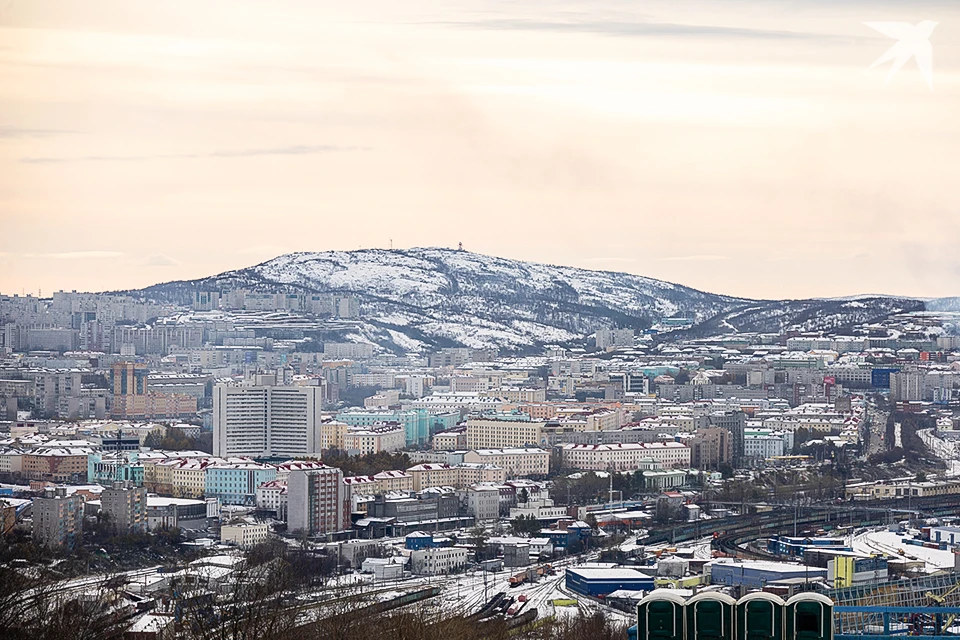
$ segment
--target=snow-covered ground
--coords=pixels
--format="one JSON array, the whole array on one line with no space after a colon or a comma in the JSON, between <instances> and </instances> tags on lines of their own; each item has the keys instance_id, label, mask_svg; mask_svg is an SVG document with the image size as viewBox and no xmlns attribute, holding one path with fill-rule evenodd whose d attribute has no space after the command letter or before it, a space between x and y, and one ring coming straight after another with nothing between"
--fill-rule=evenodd
<instances>
[{"instance_id":1,"label":"snow-covered ground","mask_svg":"<svg viewBox=\"0 0 960 640\"><path fill-rule=\"evenodd\" d=\"M534 607L538 608L538 617L543 618L558 615L571 615L575 611L603 610L604 614L619 619L627 620L630 616L569 591L564 587L566 567L578 566L576 558L552 563L557 575L543 577L535 583L525 583L517 587L509 587L509 577L522 570L510 569L486 575L486 586L482 572L478 572L430 579L430 584L442 586L443 590L437 600L443 611L468 615L477 611L499 591L517 600L523 594L527 601L517 608L516 614L521 614ZM576 606L554 606L553 600L576 600Z\"/></svg>"},{"instance_id":2,"label":"snow-covered ground","mask_svg":"<svg viewBox=\"0 0 960 640\"><path fill-rule=\"evenodd\" d=\"M668 548L677 548L679 552L692 549L694 558L699 559L710 559L712 556L712 536L708 536L692 541L678 544L664 543L658 543L644 547L650 552ZM625 550L623 544L620 549Z\"/></svg>"},{"instance_id":3,"label":"snow-covered ground","mask_svg":"<svg viewBox=\"0 0 960 640\"><path fill-rule=\"evenodd\" d=\"M954 554L950 551L943 551L904 543L900 534L882 529L865 532L853 538L852 546L854 550L863 553L881 553L907 560L919 560L925 562L925 571L932 572L941 569L954 567Z\"/></svg>"},{"instance_id":4,"label":"snow-covered ground","mask_svg":"<svg viewBox=\"0 0 960 640\"><path fill-rule=\"evenodd\" d=\"M943 460L947 464L946 476L951 477L960 476L960 448L958 448L959 443L954 441L946 440L936 437L932 429L924 429L916 432L926 446L937 456Z\"/></svg>"}]
</instances>

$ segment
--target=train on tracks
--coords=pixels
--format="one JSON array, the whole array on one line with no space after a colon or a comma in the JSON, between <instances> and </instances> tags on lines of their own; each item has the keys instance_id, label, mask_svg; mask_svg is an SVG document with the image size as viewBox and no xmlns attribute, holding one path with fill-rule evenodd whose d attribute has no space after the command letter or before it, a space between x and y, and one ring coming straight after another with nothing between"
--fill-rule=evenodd
<instances>
[{"instance_id":1,"label":"train on tracks","mask_svg":"<svg viewBox=\"0 0 960 640\"><path fill-rule=\"evenodd\" d=\"M545 564L540 566L525 570L514 575L509 578L509 587L517 587L528 582L535 582L540 578L546 575L554 575L555 571L550 564Z\"/></svg>"}]
</instances>

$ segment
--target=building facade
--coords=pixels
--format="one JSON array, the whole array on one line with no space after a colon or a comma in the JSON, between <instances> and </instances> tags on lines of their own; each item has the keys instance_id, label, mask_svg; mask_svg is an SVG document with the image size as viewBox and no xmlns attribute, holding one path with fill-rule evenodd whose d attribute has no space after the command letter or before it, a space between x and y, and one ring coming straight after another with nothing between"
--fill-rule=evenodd
<instances>
[{"instance_id":1,"label":"building facade","mask_svg":"<svg viewBox=\"0 0 960 640\"><path fill-rule=\"evenodd\" d=\"M642 468L644 461L651 458L661 464L665 468L689 467L691 462L691 448L678 442L655 442L651 443L595 445L581 445L569 444L562 447L563 463L571 468L600 471L608 470L619 471L632 471Z\"/></svg>"},{"instance_id":2,"label":"building facade","mask_svg":"<svg viewBox=\"0 0 960 640\"><path fill-rule=\"evenodd\" d=\"M467 452L464 456L464 463L471 463L488 464L504 468L510 477L546 476L549 472L550 453L540 448L508 448L506 449L480 449Z\"/></svg>"},{"instance_id":3,"label":"building facade","mask_svg":"<svg viewBox=\"0 0 960 640\"><path fill-rule=\"evenodd\" d=\"M351 501L348 487L343 481L343 475L340 469L329 467L321 469L299 470L292 471L288 478L288 530L293 531L304 531L309 534L337 532L348 528L350 524Z\"/></svg>"},{"instance_id":4,"label":"building facade","mask_svg":"<svg viewBox=\"0 0 960 640\"><path fill-rule=\"evenodd\" d=\"M219 456L286 457L321 452L320 436L322 419L323 388L319 386L299 386L283 387L271 385L233 386L217 385L214 389L213 398L214 454Z\"/></svg>"},{"instance_id":5,"label":"building facade","mask_svg":"<svg viewBox=\"0 0 960 640\"><path fill-rule=\"evenodd\" d=\"M525 448L531 446L539 446L543 439L544 422L505 420L475 419L468 419L466 424L467 430L467 448L475 449Z\"/></svg>"},{"instance_id":6,"label":"building facade","mask_svg":"<svg viewBox=\"0 0 960 640\"><path fill-rule=\"evenodd\" d=\"M147 490L143 487L138 487L128 483L116 482L112 487L104 489L100 496L101 502L101 512L105 514L118 533L143 533L147 527Z\"/></svg>"},{"instance_id":7,"label":"building facade","mask_svg":"<svg viewBox=\"0 0 960 640\"><path fill-rule=\"evenodd\" d=\"M374 453L396 451L405 447L405 429L397 423L382 423L366 427L360 427L349 430L343 435L343 449L352 455L362 455Z\"/></svg>"},{"instance_id":8,"label":"building facade","mask_svg":"<svg viewBox=\"0 0 960 640\"><path fill-rule=\"evenodd\" d=\"M242 524L223 525L221 528L221 542L235 545L241 548L246 549L266 541L269 533L269 525L265 524L242 523Z\"/></svg>"},{"instance_id":9,"label":"building facade","mask_svg":"<svg viewBox=\"0 0 960 640\"><path fill-rule=\"evenodd\" d=\"M436 547L412 551L411 556L411 571L417 575L440 575L454 573L461 571L467 566L467 549L459 547Z\"/></svg>"},{"instance_id":10,"label":"building facade","mask_svg":"<svg viewBox=\"0 0 960 640\"><path fill-rule=\"evenodd\" d=\"M256 490L262 484L276 479L276 468L271 465L263 464L251 461L227 462L216 463L206 468L204 495L208 498L216 497L224 504L230 504L256 506Z\"/></svg>"},{"instance_id":11,"label":"building facade","mask_svg":"<svg viewBox=\"0 0 960 640\"><path fill-rule=\"evenodd\" d=\"M72 548L82 533L84 499L78 492L68 496L66 487L46 488L44 497L33 500L33 539L36 544L53 548L65 547Z\"/></svg>"}]
</instances>

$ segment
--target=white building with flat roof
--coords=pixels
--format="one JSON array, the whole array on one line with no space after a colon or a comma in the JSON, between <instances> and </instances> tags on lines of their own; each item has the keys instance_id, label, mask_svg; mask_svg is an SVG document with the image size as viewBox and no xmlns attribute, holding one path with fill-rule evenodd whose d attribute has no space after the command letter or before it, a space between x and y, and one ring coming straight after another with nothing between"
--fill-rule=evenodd
<instances>
[{"instance_id":1,"label":"white building with flat roof","mask_svg":"<svg viewBox=\"0 0 960 640\"><path fill-rule=\"evenodd\" d=\"M411 556L412 572L417 575L440 575L459 572L466 567L468 554L467 549L460 547L438 547L412 551Z\"/></svg>"},{"instance_id":2,"label":"white building with flat roof","mask_svg":"<svg viewBox=\"0 0 960 640\"><path fill-rule=\"evenodd\" d=\"M294 386L286 387L265 385L249 386L234 386L216 385L213 392L214 456L282 457L321 452L320 431L323 390L321 386Z\"/></svg>"},{"instance_id":3,"label":"white building with flat roof","mask_svg":"<svg viewBox=\"0 0 960 640\"><path fill-rule=\"evenodd\" d=\"M221 542L232 544L245 549L261 543L265 542L268 536L269 528L267 524L242 523L242 524L223 525L221 528Z\"/></svg>"}]
</instances>

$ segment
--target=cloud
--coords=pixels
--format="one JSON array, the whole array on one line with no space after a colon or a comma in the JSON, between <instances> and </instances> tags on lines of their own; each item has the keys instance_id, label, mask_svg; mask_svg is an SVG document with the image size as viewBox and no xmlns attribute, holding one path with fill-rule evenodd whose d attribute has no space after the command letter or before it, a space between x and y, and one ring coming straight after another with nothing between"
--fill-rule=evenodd
<instances>
[{"instance_id":1,"label":"cloud","mask_svg":"<svg viewBox=\"0 0 960 640\"><path fill-rule=\"evenodd\" d=\"M157 154L153 155L94 155L70 157L21 157L18 162L25 163L37 163L93 162L136 161L143 161L163 159L198 159L221 158L234 158L281 155L306 155L342 151L369 150L362 147L344 147L333 145L294 145L282 147L251 149L227 150L199 153Z\"/></svg>"},{"instance_id":2,"label":"cloud","mask_svg":"<svg viewBox=\"0 0 960 640\"><path fill-rule=\"evenodd\" d=\"M14 138L43 137L75 133L75 131L54 129L40 129L11 126L0 126L0 139L5 138Z\"/></svg>"},{"instance_id":3,"label":"cloud","mask_svg":"<svg viewBox=\"0 0 960 640\"><path fill-rule=\"evenodd\" d=\"M715 261L728 260L727 256L708 254L703 254L701 255L697 255L681 256L658 258L659 261L689 262L702 261Z\"/></svg>"},{"instance_id":4,"label":"cloud","mask_svg":"<svg viewBox=\"0 0 960 640\"><path fill-rule=\"evenodd\" d=\"M555 21L520 19L493 19L487 20L441 23L450 26L457 26L469 28L495 30L517 30L591 33L614 36L649 36L741 38L762 39L834 41L847 43L861 38L819 33L712 25L633 21Z\"/></svg>"},{"instance_id":5,"label":"cloud","mask_svg":"<svg viewBox=\"0 0 960 640\"><path fill-rule=\"evenodd\" d=\"M21 255L27 258L59 259L65 260L114 258L124 256L124 252L100 250L90 250L88 251L62 252L60 253L27 253Z\"/></svg>"},{"instance_id":6,"label":"cloud","mask_svg":"<svg viewBox=\"0 0 960 640\"><path fill-rule=\"evenodd\" d=\"M156 254L149 257L146 262L146 266L162 267L177 266L178 262L162 254Z\"/></svg>"}]
</instances>

